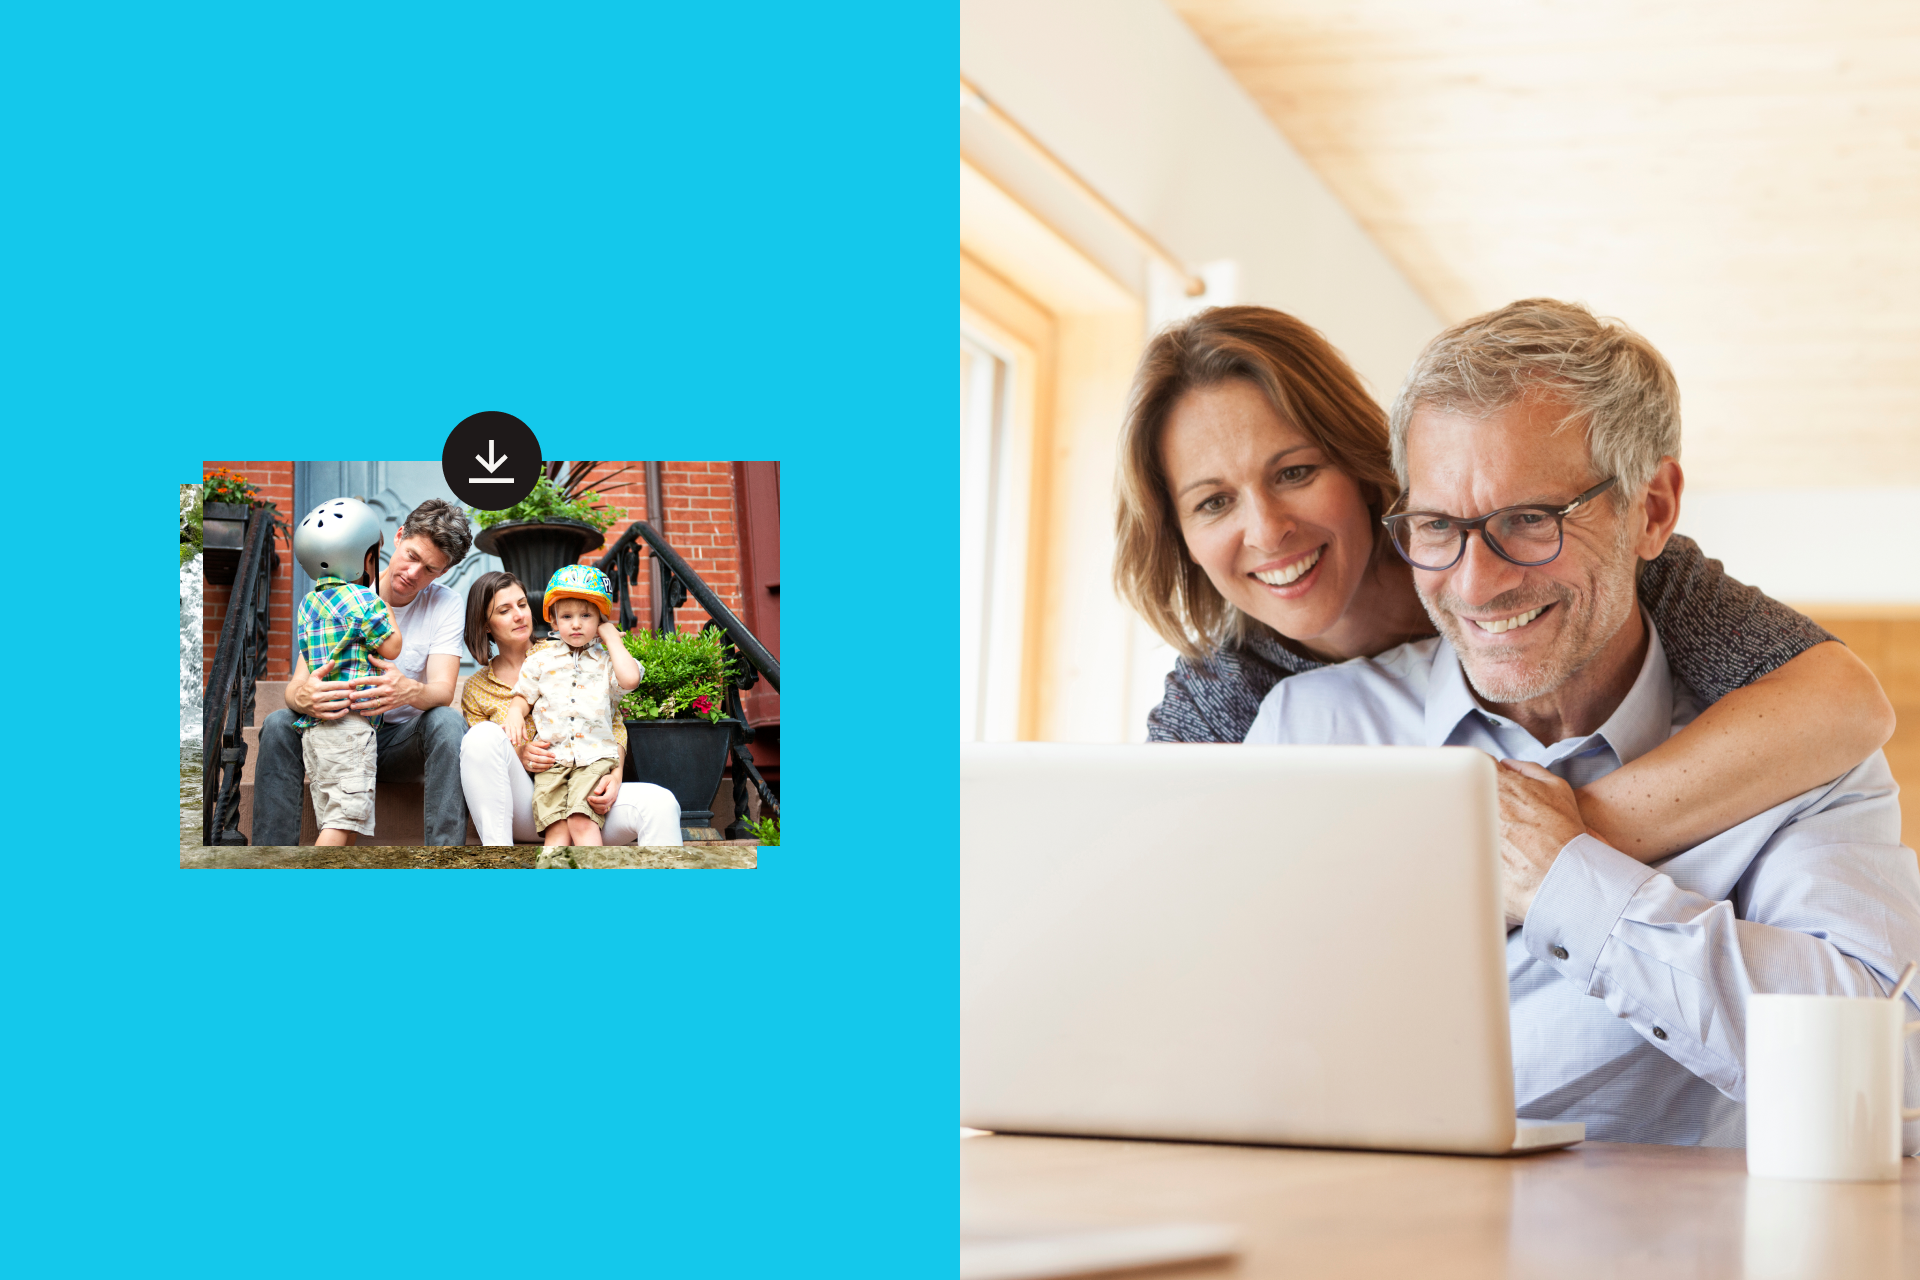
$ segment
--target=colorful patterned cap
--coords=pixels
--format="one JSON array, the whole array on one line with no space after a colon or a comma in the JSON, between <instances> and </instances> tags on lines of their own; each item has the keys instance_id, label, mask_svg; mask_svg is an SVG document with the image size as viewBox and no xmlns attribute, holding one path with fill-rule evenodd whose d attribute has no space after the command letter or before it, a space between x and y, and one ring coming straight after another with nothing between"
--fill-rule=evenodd
<instances>
[{"instance_id":1,"label":"colorful patterned cap","mask_svg":"<svg viewBox=\"0 0 1920 1280\"><path fill-rule=\"evenodd\" d=\"M615 614L615 608L611 599L612 585L606 574L594 566L576 563L564 566L555 573L548 583L543 604L543 616L550 624L553 620L553 607L560 600L570 598L583 600L595 605L606 619L611 620Z\"/></svg>"}]
</instances>

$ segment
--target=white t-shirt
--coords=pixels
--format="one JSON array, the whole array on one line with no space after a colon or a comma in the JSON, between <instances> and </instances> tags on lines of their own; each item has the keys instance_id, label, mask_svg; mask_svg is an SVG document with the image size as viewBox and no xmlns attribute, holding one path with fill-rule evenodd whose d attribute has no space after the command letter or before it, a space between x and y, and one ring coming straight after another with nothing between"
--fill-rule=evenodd
<instances>
[{"instance_id":1,"label":"white t-shirt","mask_svg":"<svg viewBox=\"0 0 1920 1280\"><path fill-rule=\"evenodd\" d=\"M400 673L413 680L424 682L428 656L443 654L459 657L464 651L464 610L462 600L447 587L435 582L427 584L407 606L390 606L394 620L403 637L403 647L397 662ZM394 707L382 713L385 723L404 723L421 715L421 709L408 705Z\"/></svg>"}]
</instances>

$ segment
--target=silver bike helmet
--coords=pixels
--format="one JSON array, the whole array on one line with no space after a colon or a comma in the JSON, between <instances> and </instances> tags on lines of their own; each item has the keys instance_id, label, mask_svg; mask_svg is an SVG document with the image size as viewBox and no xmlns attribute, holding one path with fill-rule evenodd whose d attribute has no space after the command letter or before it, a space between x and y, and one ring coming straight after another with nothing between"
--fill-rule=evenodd
<instances>
[{"instance_id":1,"label":"silver bike helmet","mask_svg":"<svg viewBox=\"0 0 1920 1280\"><path fill-rule=\"evenodd\" d=\"M366 551L382 542L382 528L377 514L363 502L352 498L340 498L321 503L300 521L293 534L293 548L296 559L311 578L336 577L352 581L362 575Z\"/></svg>"}]
</instances>

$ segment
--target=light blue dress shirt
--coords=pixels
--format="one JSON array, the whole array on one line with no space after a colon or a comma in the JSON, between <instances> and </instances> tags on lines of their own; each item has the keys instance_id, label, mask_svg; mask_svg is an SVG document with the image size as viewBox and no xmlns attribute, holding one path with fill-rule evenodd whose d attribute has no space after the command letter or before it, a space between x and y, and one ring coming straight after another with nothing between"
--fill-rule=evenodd
<instances>
[{"instance_id":1,"label":"light blue dress shirt","mask_svg":"<svg viewBox=\"0 0 1920 1280\"><path fill-rule=\"evenodd\" d=\"M1879 996L1888 993L1908 960L1920 960L1920 865L1901 841L1898 789L1881 752L1845 774L1651 868L1585 834L1560 850L1521 928L1507 934L1507 955L1517 1110L1524 1119L1583 1121L1594 1140L1723 1146L1744 1146L1744 1040L1748 995L1757 992ZM1452 647L1437 637L1283 680L1266 696L1247 743L1347 743L1476 747L1498 757L1537 762L1578 788L1632 761L1690 723L1701 711L1694 694L1671 675L1661 642L1648 619L1649 649L1635 684L1611 717L1594 733L1544 746L1517 724L1478 705ZM1920 1035L1907 1040L1907 1105L1920 1093ZM1905 1128L1903 1148L1920 1154L1920 1121Z\"/></svg>"}]
</instances>

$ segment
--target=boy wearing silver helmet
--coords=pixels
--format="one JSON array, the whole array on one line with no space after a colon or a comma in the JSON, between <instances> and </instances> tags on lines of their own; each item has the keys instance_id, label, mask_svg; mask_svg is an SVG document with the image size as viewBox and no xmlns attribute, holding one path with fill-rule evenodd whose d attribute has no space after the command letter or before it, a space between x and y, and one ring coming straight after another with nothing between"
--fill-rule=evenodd
<instances>
[{"instance_id":1,"label":"boy wearing silver helmet","mask_svg":"<svg viewBox=\"0 0 1920 1280\"><path fill-rule=\"evenodd\" d=\"M611 716L620 694L638 687L644 671L628 651L612 621L611 583L601 569L574 563L555 572L548 585L542 610L561 642L534 650L523 664L505 719L506 736L516 749L525 741L525 719L531 710L540 737L550 743L556 763L535 778L532 802L535 827L543 831L545 846L600 845L605 817L592 809L586 798L598 781L617 765L622 751L612 735Z\"/></svg>"},{"instance_id":2,"label":"boy wearing silver helmet","mask_svg":"<svg viewBox=\"0 0 1920 1280\"><path fill-rule=\"evenodd\" d=\"M368 583L383 539L377 515L361 501L345 497L322 503L300 521L293 534L294 554L315 584L302 600L294 622L297 651L310 670L340 682L380 675L368 656L375 653L391 662L400 656L403 641L389 607ZM303 735L302 752L321 845L352 845L357 835L372 835L377 759L375 728L380 718L350 712L333 720L302 714L292 724ZM347 575L358 570L359 584L347 582Z\"/></svg>"}]
</instances>

